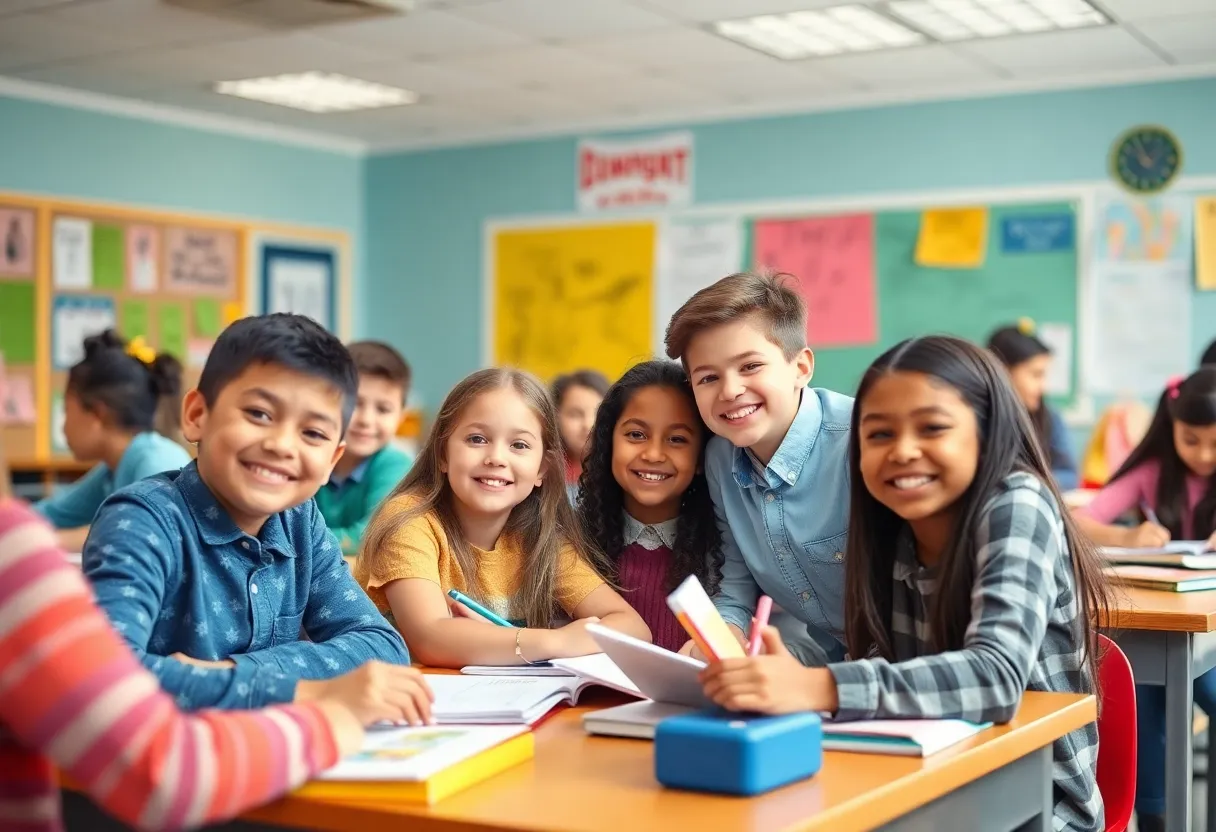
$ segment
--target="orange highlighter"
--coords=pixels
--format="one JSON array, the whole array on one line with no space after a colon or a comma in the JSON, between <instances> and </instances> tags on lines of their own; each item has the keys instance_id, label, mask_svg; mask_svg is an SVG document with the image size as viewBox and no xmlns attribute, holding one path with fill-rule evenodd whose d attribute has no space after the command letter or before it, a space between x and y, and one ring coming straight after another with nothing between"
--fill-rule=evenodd
<instances>
[{"instance_id":1,"label":"orange highlighter","mask_svg":"<svg viewBox=\"0 0 1216 832\"><path fill-rule=\"evenodd\" d=\"M773 603L771 597L764 595L759 598L755 615L752 619L747 654L750 658L759 655L762 642L762 632L769 622Z\"/></svg>"}]
</instances>

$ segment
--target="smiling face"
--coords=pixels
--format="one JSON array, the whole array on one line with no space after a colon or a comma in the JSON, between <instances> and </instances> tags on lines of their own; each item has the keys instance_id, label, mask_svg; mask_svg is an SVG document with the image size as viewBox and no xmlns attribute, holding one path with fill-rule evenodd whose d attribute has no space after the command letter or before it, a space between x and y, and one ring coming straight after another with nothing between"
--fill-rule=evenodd
<instances>
[{"instance_id":1,"label":"smiling face","mask_svg":"<svg viewBox=\"0 0 1216 832\"><path fill-rule=\"evenodd\" d=\"M455 499L457 513L463 524L505 521L513 508L523 502L543 480L543 433L541 421L518 392L511 388L498 388L480 394L465 407L445 443L441 469L446 475Z\"/></svg>"},{"instance_id":2,"label":"smiling face","mask_svg":"<svg viewBox=\"0 0 1216 832\"><path fill-rule=\"evenodd\" d=\"M955 505L974 480L978 464L979 434L975 413L957 391L934 377L922 373L894 371L877 379L856 406L860 408L859 419L860 472L866 488L874 498L908 522L924 553L939 554L953 522Z\"/></svg>"},{"instance_id":3,"label":"smiling face","mask_svg":"<svg viewBox=\"0 0 1216 832\"><path fill-rule=\"evenodd\" d=\"M703 330L691 339L684 357L701 417L710 430L739 447L750 448L762 462L767 463L779 447L797 413L801 392L812 376L814 364L812 352L805 347L787 361L779 346L769 340L755 316Z\"/></svg>"},{"instance_id":4,"label":"smiling face","mask_svg":"<svg viewBox=\"0 0 1216 832\"><path fill-rule=\"evenodd\" d=\"M1027 410L1034 413L1041 407L1047 376L1051 361L1051 355L1045 353L1032 357L1013 366L1009 371L1014 388Z\"/></svg>"},{"instance_id":5,"label":"smiling face","mask_svg":"<svg viewBox=\"0 0 1216 832\"><path fill-rule=\"evenodd\" d=\"M196 389L187 394L183 409L183 434L188 441L199 443L198 464L199 475L240 529L255 537L268 517L311 499L328 479L344 448L341 440L342 392L325 380L277 365L252 365L222 388L211 407Z\"/></svg>"},{"instance_id":6,"label":"smiling face","mask_svg":"<svg viewBox=\"0 0 1216 832\"><path fill-rule=\"evenodd\" d=\"M663 386L648 386L637 390L625 405L615 426L613 435L612 472L615 480L622 487L624 508L637 520L645 524L655 524L678 517L682 497L698 471L698 463L703 436L696 414L685 393Z\"/></svg>"},{"instance_id":7,"label":"smiling face","mask_svg":"<svg viewBox=\"0 0 1216 832\"><path fill-rule=\"evenodd\" d=\"M347 456L361 460L371 456L387 445L393 439L401 422L404 405L402 385L379 376L363 374L359 378L359 384L356 403L346 437Z\"/></svg>"},{"instance_id":8,"label":"smiling face","mask_svg":"<svg viewBox=\"0 0 1216 832\"><path fill-rule=\"evenodd\" d=\"M1209 477L1216 472L1216 425L1199 426L1191 425L1175 420L1173 424L1174 443L1177 453L1191 473L1203 477Z\"/></svg>"}]
</instances>

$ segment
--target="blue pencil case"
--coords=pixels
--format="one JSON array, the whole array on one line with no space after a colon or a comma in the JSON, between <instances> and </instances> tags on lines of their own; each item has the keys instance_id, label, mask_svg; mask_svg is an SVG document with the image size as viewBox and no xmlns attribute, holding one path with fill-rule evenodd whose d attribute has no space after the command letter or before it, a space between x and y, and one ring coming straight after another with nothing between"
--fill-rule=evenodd
<instances>
[{"instance_id":1,"label":"blue pencil case","mask_svg":"<svg viewBox=\"0 0 1216 832\"><path fill-rule=\"evenodd\" d=\"M654 742L656 779L666 787L733 795L756 795L814 775L822 766L822 728L819 715L809 712L780 716L750 716L718 710L708 710L664 719L657 725Z\"/></svg>"}]
</instances>

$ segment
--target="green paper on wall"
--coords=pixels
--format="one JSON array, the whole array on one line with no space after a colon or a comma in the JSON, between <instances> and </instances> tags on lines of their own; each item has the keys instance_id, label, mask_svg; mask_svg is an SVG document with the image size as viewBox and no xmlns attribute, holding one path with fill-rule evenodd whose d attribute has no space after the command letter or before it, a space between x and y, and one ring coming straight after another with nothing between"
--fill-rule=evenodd
<instances>
[{"instance_id":1,"label":"green paper on wall","mask_svg":"<svg viewBox=\"0 0 1216 832\"><path fill-rule=\"evenodd\" d=\"M187 342L185 310L181 304L175 303L168 303L160 306L160 349L184 362L186 357Z\"/></svg>"},{"instance_id":2,"label":"green paper on wall","mask_svg":"<svg viewBox=\"0 0 1216 832\"><path fill-rule=\"evenodd\" d=\"M0 281L0 352L8 364L22 364L35 362L36 340L35 288L33 282L18 282Z\"/></svg>"},{"instance_id":3,"label":"green paper on wall","mask_svg":"<svg viewBox=\"0 0 1216 832\"><path fill-rule=\"evenodd\" d=\"M193 302L194 318L194 331L196 335L205 338L216 338L223 329L221 301L211 299L197 299Z\"/></svg>"},{"instance_id":4,"label":"green paper on wall","mask_svg":"<svg viewBox=\"0 0 1216 832\"><path fill-rule=\"evenodd\" d=\"M92 228L92 250L93 284L95 288L111 290L123 290L125 283L125 255L123 230L120 226L94 224Z\"/></svg>"},{"instance_id":5,"label":"green paper on wall","mask_svg":"<svg viewBox=\"0 0 1216 832\"><path fill-rule=\"evenodd\" d=\"M149 333L148 326L149 317L148 310L148 304L144 301L127 300L120 303L119 310L119 326L120 334L128 340L138 337L148 338Z\"/></svg>"}]
</instances>

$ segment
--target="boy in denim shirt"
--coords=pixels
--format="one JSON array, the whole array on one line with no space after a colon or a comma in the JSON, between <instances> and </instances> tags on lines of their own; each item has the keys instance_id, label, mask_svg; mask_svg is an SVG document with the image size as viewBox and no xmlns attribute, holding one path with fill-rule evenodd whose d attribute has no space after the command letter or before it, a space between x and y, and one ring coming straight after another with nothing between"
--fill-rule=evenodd
<instances>
[{"instance_id":1,"label":"boy in denim shirt","mask_svg":"<svg viewBox=\"0 0 1216 832\"><path fill-rule=\"evenodd\" d=\"M198 460L180 471L149 478L113 494L99 509L83 552L83 566L100 603L135 652L183 707L249 708L323 696L330 680L373 659L401 664L410 662L403 642L351 576L313 500L341 456L358 385L354 363L340 341L308 318L278 314L241 319L222 332L210 353L197 388L188 393L183 406L183 434L198 446Z\"/></svg>"},{"instance_id":2,"label":"boy in denim shirt","mask_svg":"<svg viewBox=\"0 0 1216 832\"><path fill-rule=\"evenodd\" d=\"M731 275L698 292L675 313L666 332L667 355L684 361L703 420L713 433L705 454L706 475L722 534L725 556L721 587L714 604L743 643L761 591L773 598L776 605L805 626L808 639L803 660L819 664L843 659L844 554L848 519L847 449L853 398L808 385L814 370L814 355L807 346L807 314L803 300L788 284L789 276L764 276L744 273Z\"/></svg>"}]
</instances>

